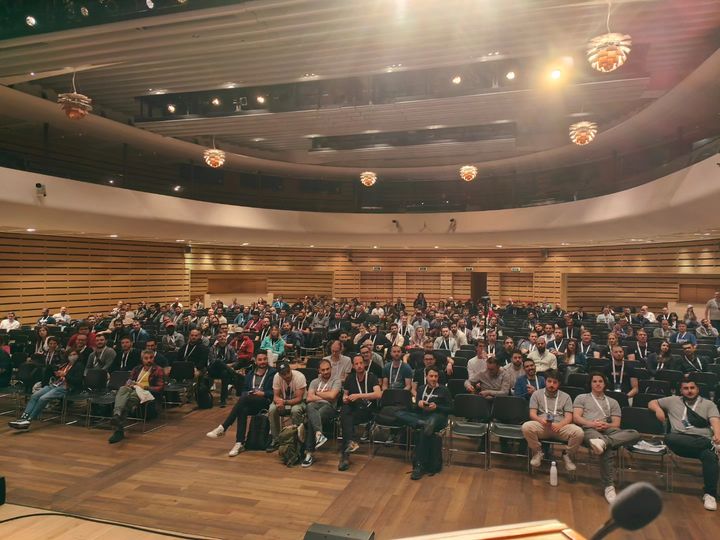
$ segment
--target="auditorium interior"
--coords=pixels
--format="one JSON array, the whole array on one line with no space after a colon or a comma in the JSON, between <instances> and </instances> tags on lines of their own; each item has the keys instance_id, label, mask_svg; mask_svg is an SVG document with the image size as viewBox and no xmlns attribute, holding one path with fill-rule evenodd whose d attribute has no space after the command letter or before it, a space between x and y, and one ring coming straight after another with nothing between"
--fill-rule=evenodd
<instances>
[{"instance_id":1,"label":"auditorium interior","mask_svg":"<svg viewBox=\"0 0 720 540\"><path fill-rule=\"evenodd\" d=\"M594 538L689 540L720 538L717 498L720 432L720 1L704 0L15 0L0 3L0 468L0 535L5 539L149 538L231 539Z\"/></svg>"}]
</instances>

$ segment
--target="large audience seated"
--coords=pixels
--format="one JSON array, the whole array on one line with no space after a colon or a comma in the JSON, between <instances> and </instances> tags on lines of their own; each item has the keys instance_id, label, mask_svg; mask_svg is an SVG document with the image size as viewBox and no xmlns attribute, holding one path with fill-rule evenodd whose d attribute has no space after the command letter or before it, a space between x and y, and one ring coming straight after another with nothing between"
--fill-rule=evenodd
<instances>
[{"instance_id":1,"label":"large audience seated","mask_svg":"<svg viewBox=\"0 0 720 540\"><path fill-rule=\"evenodd\" d=\"M717 405L720 346L720 293L709 300L700 318L689 305L682 317L664 307L656 314L647 307L603 306L596 315L585 310L565 311L559 303L507 301L504 306L452 299L430 303L421 292L410 305L399 298L385 302L305 297L289 303L280 295L270 303L260 299L250 305L217 301L206 307L200 298L185 307L179 299L163 304L118 302L108 313L93 313L75 319L64 305L54 316L48 307L26 324L9 311L0 326L7 347L0 348L0 387L12 387L27 400L11 428L26 431L50 403L89 389L92 375L125 377L112 394L110 444L124 441L126 418L142 406L172 406L165 394L177 391L173 374L184 364L191 369L186 397L201 403L198 387L219 382L219 406L233 405L224 422L206 434L219 439L236 423L236 437L228 456L235 457L247 449L248 419L267 415L266 451L277 451L286 429L293 429L301 449L299 463L307 468L327 453L329 439L338 439L340 471L350 468L350 456L366 441L374 442L377 415L383 415L382 426L397 430L386 437L388 443L414 445L412 480L438 472L438 443L459 417L454 401L459 394L476 401L482 416L460 418L467 422L490 423L510 401L523 412L515 425L524 438L520 445L531 469L540 468L559 445L563 465L573 474L581 447L599 459L601 487L608 502L614 501L617 454L639 442L644 433L623 423L624 412L642 408L667 427L663 442L674 455L701 461L704 508L715 511L720 450L720 416ZM490 434L477 450L491 452ZM500 449L508 451L511 441L500 435ZM408 395L407 406L398 406L397 395ZM384 401L394 395L391 407Z\"/></svg>"}]
</instances>

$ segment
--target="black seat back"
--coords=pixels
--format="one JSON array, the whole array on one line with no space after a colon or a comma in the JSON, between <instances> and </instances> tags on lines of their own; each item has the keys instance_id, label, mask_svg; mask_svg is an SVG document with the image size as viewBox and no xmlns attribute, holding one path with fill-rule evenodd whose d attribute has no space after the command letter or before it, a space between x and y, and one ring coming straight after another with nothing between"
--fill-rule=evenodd
<instances>
[{"instance_id":1,"label":"black seat back","mask_svg":"<svg viewBox=\"0 0 720 540\"><path fill-rule=\"evenodd\" d=\"M493 401L492 412L492 418L496 421L501 423L518 425L523 423L529 419L529 404L524 398L512 396L496 396Z\"/></svg>"},{"instance_id":2,"label":"black seat back","mask_svg":"<svg viewBox=\"0 0 720 540\"><path fill-rule=\"evenodd\" d=\"M658 420L654 412L646 408L636 407L626 407L622 409L621 429L633 429L643 434L657 435L661 435L665 434L665 425Z\"/></svg>"},{"instance_id":3,"label":"black seat back","mask_svg":"<svg viewBox=\"0 0 720 540\"><path fill-rule=\"evenodd\" d=\"M485 422L489 421L491 414L490 408L486 399L482 396L470 394L459 394L454 399L454 407L453 412L454 416L467 419L467 420L477 422Z\"/></svg>"}]
</instances>

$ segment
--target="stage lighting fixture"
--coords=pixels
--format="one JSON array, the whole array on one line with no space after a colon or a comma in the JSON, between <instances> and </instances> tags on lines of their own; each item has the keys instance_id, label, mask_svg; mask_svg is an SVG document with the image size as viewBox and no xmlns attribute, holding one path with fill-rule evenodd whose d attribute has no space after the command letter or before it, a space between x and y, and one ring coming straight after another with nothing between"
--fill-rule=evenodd
<instances>
[{"instance_id":1,"label":"stage lighting fixture","mask_svg":"<svg viewBox=\"0 0 720 540\"><path fill-rule=\"evenodd\" d=\"M215 106L219 106L221 104L221 100L218 98L216 97L211 100L211 104Z\"/></svg>"},{"instance_id":2,"label":"stage lighting fixture","mask_svg":"<svg viewBox=\"0 0 720 540\"><path fill-rule=\"evenodd\" d=\"M550 72L550 78L554 80L558 80L561 78L562 74L561 70L557 69L555 69Z\"/></svg>"},{"instance_id":3,"label":"stage lighting fixture","mask_svg":"<svg viewBox=\"0 0 720 540\"><path fill-rule=\"evenodd\" d=\"M257 96L256 99L257 103L262 104L266 103L265 102L265 97L261 96Z\"/></svg>"},{"instance_id":4,"label":"stage lighting fixture","mask_svg":"<svg viewBox=\"0 0 720 540\"><path fill-rule=\"evenodd\" d=\"M147 9L152 9L156 6L155 5L153 0L146 0L146 6L149 8Z\"/></svg>"},{"instance_id":5,"label":"stage lighting fixture","mask_svg":"<svg viewBox=\"0 0 720 540\"><path fill-rule=\"evenodd\" d=\"M34 16L33 16L30 15L25 18L25 22L27 26L31 27L35 27L37 23L37 21Z\"/></svg>"},{"instance_id":6,"label":"stage lighting fixture","mask_svg":"<svg viewBox=\"0 0 720 540\"><path fill-rule=\"evenodd\" d=\"M461 76L457 75L458 76L453 77L451 81L453 84L457 85L461 84L462 80Z\"/></svg>"},{"instance_id":7,"label":"stage lighting fixture","mask_svg":"<svg viewBox=\"0 0 720 540\"><path fill-rule=\"evenodd\" d=\"M514 71L510 71L506 73L506 79L510 80L514 80L516 76L515 72Z\"/></svg>"},{"instance_id":8,"label":"stage lighting fixture","mask_svg":"<svg viewBox=\"0 0 720 540\"><path fill-rule=\"evenodd\" d=\"M176 192L180 192L182 190L182 186L180 185L176 185L173 187L173 191Z\"/></svg>"},{"instance_id":9,"label":"stage lighting fixture","mask_svg":"<svg viewBox=\"0 0 720 540\"><path fill-rule=\"evenodd\" d=\"M171 114L176 112L176 106L173 104L168 104L167 107L168 112L171 113Z\"/></svg>"},{"instance_id":10,"label":"stage lighting fixture","mask_svg":"<svg viewBox=\"0 0 720 540\"><path fill-rule=\"evenodd\" d=\"M84 6L81 6L80 10L80 14L84 17L88 17L90 13L88 7Z\"/></svg>"}]
</instances>

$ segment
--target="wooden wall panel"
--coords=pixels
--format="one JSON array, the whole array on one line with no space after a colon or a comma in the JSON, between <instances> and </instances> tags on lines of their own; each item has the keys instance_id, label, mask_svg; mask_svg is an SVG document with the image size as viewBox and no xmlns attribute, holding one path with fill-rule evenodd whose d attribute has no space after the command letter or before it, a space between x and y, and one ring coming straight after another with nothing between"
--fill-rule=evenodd
<instances>
[{"instance_id":1,"label":"wooden wall panel","mask_svg":"<svg viewBox=\"0 0 720 540\"><path fill-rule=\"evenodd\" d=\"M510 298L516 301L524 302L533 300L535 297L533 293L533 275L521 273L500 273L500 299L504 300Z\"/></svg>"},{"instance_id":2,"label":"wooden wall panel","mask_svg":"<svg viewBox=\"0 0 720 540\"><path fill-rule=\"evenodd\" d=\"M471 272L456 272L452 274L452 296L457 300L465 300L471 297Z\"/></svg>"},{"instance_id":3,"label":"wooden wall panel","mask_svg":"<svg viewBox=\"0 0 720 540\"><path fill-rule=\"evenodd\" d=\"M678 278L673 276L666 277L654 275L644 276L635 274L623 275L591 274L575 275L569 274L567 278L567 304L570 309L576 309L581 306L585 307L589 312L598 312L605 303L614 306L639 306L646 303L652 311L657 311L669 302L677 301L679 293Z\"/></svg>"},{"instance_id":4,"label":"wooden wall panel","mask_svg":"<svg viewBox=\"0 0 720 540\"><path fill-rule=\"evenodd\" d=\"M272 294L274 298L280 295L289 300L295 300L306 295L317 295L331 297L333 285L333 274L329 272L308 272L304 273L288 272L274 272L264 273L254 272L200 271L191 271L191 293L193 298L209 293L209 283L216 280L220 280L230 283L234 282L238 284L233 288L218 292L226 292ZM245 290L243 283L262 284L265 290Z\"/></svg>"},{"instance_id":5,"label":"wooden wall panel","mask_svg":"<svg viewBox=\"0 0 720 540\"><path fill-rule=\"evenodd\" d=\"M184 300L207 293L208 277L217 273L237 276L248 272L268 279L268 291L288 297L319 294L341 298L363 297L381 293L383 300L400 296L409 304L421 289L430 300L436 301L449 295L466 298L470 292L470 276L463 270L471 265L476 272L488 272L488 289L494 301L501 303L520 294L534 300L561 301L572 309L581 302L589 309L594 309L601 296L613 295L617 301L625 299L621 290L616 293L617 277L633 288L635 304L649 303L652 307L679 300L679 285L716 287L720 285L720 245L715 239L681 243L548 249L424 250L377 250L293 249L276 247L193 245L192 253L185 253L182 245L133 241L52 236L0 234L0 267L4 277L0 287L0 310L15 309L22 317L35 316L45 303L55 310L63 303L69 306L71 313L84 315L90 311L106 311L119 299L130 301L166 301L179 297ZM371 273L373 266L382 266L382 286L362 279L363 274ZM511 283L514 277L502 280L514 266L522 269L519 275L531 277L532 282ZM593 291L596 276L606 276L609 280ZM427 272L419 272L418 267L427 267Z\"/></svg>"},{"instance_id":6,"label":"wooden wall panel","mask_svg":"<svg viewBox=\"0 0 720 540\"><path fill-rule=\"evenodd\" d=\"M388 272L360 272L360 283L361 297L362 301L380 300L384 301L392 299L393 293L393 274Z\"/></svg>"},{"instance_id":7,"label":"wooden wall panel","mask_svg":"<svg viewBox=\"0 0 720 540\"><path fill-rule=\"evenodd\" d=\"M93 239L31 235L0 234L0 270L4 278L0 282L0 305L3 310L14 310L21 319L32 322L46 305L54 314L62 304L66 306L73 317L83 317L92 312L106 312L120 300L135 303L140 300L151 302L165 302L178 297L185 301L189 300L189 280L183 257L184 247L176 244L130 242L116 239Z\"/></svg>"}]
</instances>

